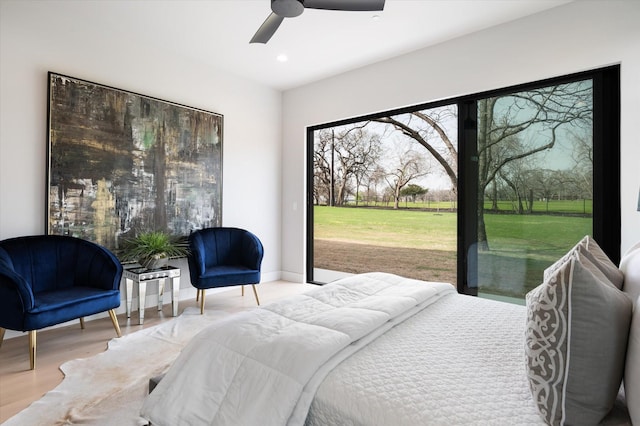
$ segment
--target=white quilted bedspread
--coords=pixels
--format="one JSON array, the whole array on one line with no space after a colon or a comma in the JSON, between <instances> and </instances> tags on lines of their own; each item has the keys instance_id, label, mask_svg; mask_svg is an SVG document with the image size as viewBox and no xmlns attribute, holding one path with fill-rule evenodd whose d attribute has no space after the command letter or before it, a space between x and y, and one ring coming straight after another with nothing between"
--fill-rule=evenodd
<instances>
[{"instance_id":1,"label":"white quilted bedspread","mask_svg":"<svg viewBox=\"0 0 640 426\"><path fill-rule=\"evenodd\" d=\"M442 298L401 325L390 330L363 349L344 361L329 374L319 388L310 409L307 426L332 425L412 425L535 425L544 424L537 413L527 384L523 351L525 318L525 307L462 295L453 294Z\"/></svg>"},{"instance_id":2,"label":"white quilted bedspread","mask_svg":"<svg viewBox=\"0 0 640 426\"><path fill-rule=\"evenodd\" d=\"M233 316L210 327L199 334L188 344L160 383L144 402L141 414L156 426L205 425L261 426L272 425L302 425L318 385L329 371L351 354L397 324L446 295L456 293L451 285L443 283L427 283L382 273L372 273L354 276L298 296Z\"/></svg>"}]
</instances>

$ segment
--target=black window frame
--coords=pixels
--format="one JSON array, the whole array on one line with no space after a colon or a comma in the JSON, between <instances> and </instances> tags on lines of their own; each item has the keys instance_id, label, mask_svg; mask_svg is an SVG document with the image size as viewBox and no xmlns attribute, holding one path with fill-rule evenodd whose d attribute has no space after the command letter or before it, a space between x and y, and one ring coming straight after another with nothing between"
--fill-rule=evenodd
<instances>
[{"instance_id":1,"label":"black window frame","mask_svg":"<svg viewBox=\"0 0 640 426\"><path fill-rule=\"evenodd\" d=\"M468 283L469 277L474 277L474 254L468 251L477 240L477 102L483 98L501 96L543 87L589 79L593 81L593 147L594 153L593 176L593 237L616 265L620 258L621 230L620 161L620 64L582 72L446 99L435 102L429 102L362 116L307 127L307 163L306 268L306 282L320 284L313 279L313 239L314 235L313 194L313 171L314 132L321 129L345 125L385 116L389 116L454 104L458 106L458 209L457 288L460 293L476 295L478 288Z\"/></svg>"}]
</instances>

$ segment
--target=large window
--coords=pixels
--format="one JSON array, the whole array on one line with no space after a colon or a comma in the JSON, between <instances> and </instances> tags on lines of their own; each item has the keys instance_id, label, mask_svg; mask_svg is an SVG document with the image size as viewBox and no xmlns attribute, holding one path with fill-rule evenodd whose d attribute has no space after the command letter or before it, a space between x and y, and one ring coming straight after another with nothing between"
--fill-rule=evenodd
<instances>
[{"instance_id":1,"label":"large window","mask_svg":"<svg viewBox=\"0 0 640 426\"><path fill-rule=\"evenodd\" d=\"M417 110L397 111L389 115L373 117L360 121L337 124L313 130L313 232L312 245L314 282L326 282L349 273L360 273L374 270L394 273L417 279L456 282L457 220L457 104L446 104Z\"/></svg>"},{"instance_id":2,"label":"large window","mask_svg":"<svg viewBox=\"0 0 640 426\"><path fill-rule=\"evenodd\" d=\"M420 279L452 282L462 292L521 301L525 293L542 281L542 271L584 235L591 233L614 261L618 260L620 239L619 174L619 67L608 68L481 94L312 127L308 132L308 281L322 283L354 272L385 271Z\"/></svg>"}]
</instances>

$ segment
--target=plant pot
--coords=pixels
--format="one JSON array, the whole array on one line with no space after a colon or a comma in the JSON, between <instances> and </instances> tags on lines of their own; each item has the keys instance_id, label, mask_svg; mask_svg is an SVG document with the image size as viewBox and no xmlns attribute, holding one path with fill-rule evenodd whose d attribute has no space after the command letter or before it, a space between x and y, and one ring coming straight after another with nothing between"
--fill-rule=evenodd
<instances>
[{"instance_id":1,"label":"plant pot","mask_svg":"<svg viewBox=\"0 0 640 426\"><path fill-rule=\"evenodd\" d=\"M144 257L139 259L138 261L142 267L149 270L162 268L168 266L168 262L169 258L167 256L155 255L154 256Z\"/></svg>"}]
</instances>

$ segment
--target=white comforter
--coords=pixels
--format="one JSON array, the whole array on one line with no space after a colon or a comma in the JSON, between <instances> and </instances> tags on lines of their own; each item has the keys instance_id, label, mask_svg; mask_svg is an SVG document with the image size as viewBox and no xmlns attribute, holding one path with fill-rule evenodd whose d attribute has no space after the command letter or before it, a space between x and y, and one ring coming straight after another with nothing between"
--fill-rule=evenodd
<instances>
[{"instance_id":1,"label":"white comforter","mask_svg":"<svg viewBox=\"0 0 640 426\"><path fill-rule=\"evenodd\" d=\"M345 425L442 426L463 425L468 426L545 425L533 401L525 370L524 335L526 308L518 305L458 294L441 299L383 335L344 361L326 376L316 393L307 418L307 426Z\"/></svg>"},{"instance_id":2,"label":"white comforter","mask_svg":"<svg viewBox=\"0 0 640 426\"><path fill-rule=\"evenodd\" d=\"M316 390L328 372L354 352L394 326L447 294L456 293L452 285L444 283L427 283L382 273L369 273L342 280L310 292L231 317L201 332L183 351L164 378L144 403L141 414L155 426L204 425L303 425Z\"/></svg>"}]
</instances>

